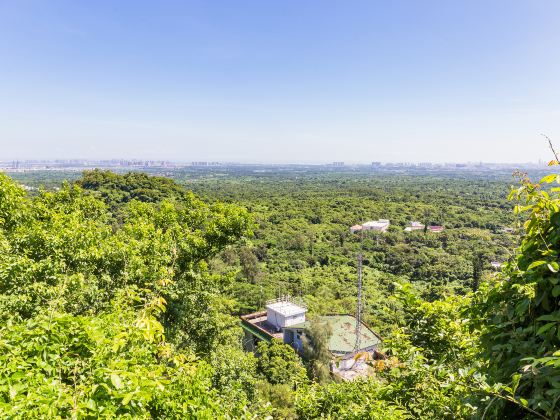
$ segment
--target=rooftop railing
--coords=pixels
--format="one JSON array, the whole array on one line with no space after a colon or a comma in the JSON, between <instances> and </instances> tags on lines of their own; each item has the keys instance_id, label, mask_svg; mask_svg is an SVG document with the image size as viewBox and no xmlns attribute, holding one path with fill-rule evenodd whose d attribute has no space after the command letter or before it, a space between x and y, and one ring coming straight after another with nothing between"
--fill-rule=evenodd
<instances>
[{"instance_id":1,"label":"rooftop railing","mask_svg":"<svg viewBox=\"0 0 560 420\"><path fill-rule=\"evenodd\" d=\"M283 295L275 299L268 300L266 301L266 305L277 303L291 303L295 305L299 306L305 309L307 309L307 305L305 303L302 298L295 298L289 295Z\"/></svg>"}]
</instances>

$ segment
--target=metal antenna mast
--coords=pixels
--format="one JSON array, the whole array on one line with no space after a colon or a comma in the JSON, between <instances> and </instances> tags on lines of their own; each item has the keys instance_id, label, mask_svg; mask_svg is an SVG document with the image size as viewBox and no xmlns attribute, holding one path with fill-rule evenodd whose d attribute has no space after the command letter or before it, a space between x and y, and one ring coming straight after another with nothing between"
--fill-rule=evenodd
<instances>
[{"instance_id":1,"label":"metal antenna mast","mask_svg":"<svg viewBox=\"0 0 560 420\"><path fill-rule=\"evenodd\" d=\"M356 330L356 339L354 351L356 352L360 350L361 346L361 328L362 324L361 320L362 308L362 252L360 252L358 256L358 282L357 286L358 290L357 300L356 323L355 332Z\"/></svg>"},{"instance_id":2,"label":"metal antenna mast","mask_svg":"<svg viewBox=\"0 0 560 420\"><path fill-rule=\"evenodd\" d=\"M355 328L356 338L354 349L355 353L361 349L361 338L362 316L362 272L363 250L363 242L364 232L362 228L360 231L360 247L358 257L358 279L357 286L358 292L357 297L356 320L356 324Z\"/></svg>"}]
</instances>

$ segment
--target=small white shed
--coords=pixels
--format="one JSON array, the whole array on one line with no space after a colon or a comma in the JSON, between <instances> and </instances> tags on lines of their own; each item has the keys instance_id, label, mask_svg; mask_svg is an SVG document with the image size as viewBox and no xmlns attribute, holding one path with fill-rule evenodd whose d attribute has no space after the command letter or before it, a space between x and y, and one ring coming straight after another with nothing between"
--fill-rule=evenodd
<instances>
[{"instance_id":1,"label":"small white shed","mask_svg":"<svg viewBox=\"0 0 560 420\"><path fill-rule=\"evenodd\" d=\"M279 299L266 304L267 316L267 322L279 331L286 327L304 322L305 322L305 314L307 309L294 303L287 299Z\"/></svg>"}]
</instances>

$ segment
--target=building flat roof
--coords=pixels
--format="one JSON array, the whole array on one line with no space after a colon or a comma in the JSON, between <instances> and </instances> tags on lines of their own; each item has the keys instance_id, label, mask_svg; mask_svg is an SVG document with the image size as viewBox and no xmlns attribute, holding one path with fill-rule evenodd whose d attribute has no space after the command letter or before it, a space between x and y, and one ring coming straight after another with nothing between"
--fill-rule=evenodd
<instances>
[{"instance_id":1,"label":"building flat roof","mask_svg":"<svg viewBox=\"0 0 560 420\"><path fill-rule=\"evenodd\" d=\"M267 322L267 312L265 311L258 312L241 316L242 322L242 327L262 339L268 342L273 338L277 339L282 340L283 336L282 331L278 331L274 326Z\"/></svg>"},{"instance_id":2,"label":"building flat roof","mask_svg":"<svg viewBox=\"0 0 560 420\"><path fill-rule=\"evenodd\" d=\"M284 316L289 316L306 313L304 312L308 311L304 308L289 301L277 301L279 302L270 303L266 305L266 309L271 309Z\"/></svg>"},{"instance_id":3,"label":"building flat roof","mask_svg":"<svg viewBox=\"0 0 560 420\"><path fill-rule=\"evenodd\" d=\"M364 228L375 227L385 227L390 225L390 221L387 219L378 219L380 220L373 221L369 221L362 224L363 229Z\"/></svg>"},{"instance_id":4,"label":"building flat roof","mask_svg":"<svg viewBox=\"0 0 560 420\"><path fill-rule=\"evenodd\" d=\"M327 315L318 317L320 321L328 323L332 331L332 334L329 341L329 350L333 353L344 354L354 352L354 348L356 340L356 318L351 315ZM380 337L376 334L366 325L362 321L361 336L361 350L378 346L382 341ZM305 329L311 325L309 321L297 324L284 328L286 329Z\"/></svg>"}]
</instances>

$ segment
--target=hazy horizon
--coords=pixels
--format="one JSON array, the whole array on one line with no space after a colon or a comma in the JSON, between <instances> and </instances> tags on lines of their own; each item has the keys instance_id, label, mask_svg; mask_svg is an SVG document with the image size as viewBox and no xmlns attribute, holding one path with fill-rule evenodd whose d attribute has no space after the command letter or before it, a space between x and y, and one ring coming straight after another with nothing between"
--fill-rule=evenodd
<instances>
[{"instance_id":1,"label":"hazy horizon","mask_svg":"<svg viewBox=\"0 0 560 420\"><path fill-rule=\"evenodd\" d=\"M157 163L162 162L180 165L191 165L201 163L208 163L207 167L212 167L212 164L225 165L269 165L273 166L278 165L317 165L328 166L337 163L341 163L345 166L372 166L375 162L386 166L395 164L410 165L421 165L425 164L432 165L499 165L503 166L528 165L537 165L548 166L547 161L542 159L535 161L502 162L488 161L379 161L374 160L366 161L337 161L315 160L287 161L232 161L234 160L223 161L208 159L179 160L124 157L103 158L97 159L85 157L69 157L67 158L39 159L27 158L0 159L0 163L9 163L40 162L49 163L96 162L115 163L120 161L129 163L136 162L146 162Z\"/></svg>"},{"instance_id":2,"label":"hazy horizon","mask_svg":"<svg viewBox=\"0 0 560 420\"><path fill-rule=\"evenodd\" d=\"M56 2L0 0L0 160L111 159L129 155L129 159L252 163L399 162L469 162L528 163L552 159L543 132L560 146L560 57L555 53L560 40L560 2L553 1L391 2L350 1L262 2L257 0L164 2L133 1Z\"/></svg>"}]
</instances>

